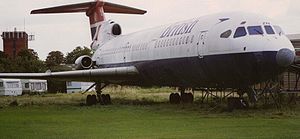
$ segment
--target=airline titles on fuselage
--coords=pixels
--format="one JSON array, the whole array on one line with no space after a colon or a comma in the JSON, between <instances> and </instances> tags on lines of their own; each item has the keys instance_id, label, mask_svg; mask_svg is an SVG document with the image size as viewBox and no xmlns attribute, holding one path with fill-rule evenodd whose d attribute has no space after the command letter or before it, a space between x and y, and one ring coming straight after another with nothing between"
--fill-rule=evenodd
<instances>
[{"instance_id":1,"label":"airline titles on fuselage","mask_svg":"<svg viewBox=\"0 0 300 139\"><path fill-rule=\"evenodd\" d=\"M194 20L194 21L186 23L178 24L169 26L168 28L164 30L160 37L161 38L169 37L185 34L191 33L196 24L200 21L198 20Z\"/></svg>"}]
</instances>

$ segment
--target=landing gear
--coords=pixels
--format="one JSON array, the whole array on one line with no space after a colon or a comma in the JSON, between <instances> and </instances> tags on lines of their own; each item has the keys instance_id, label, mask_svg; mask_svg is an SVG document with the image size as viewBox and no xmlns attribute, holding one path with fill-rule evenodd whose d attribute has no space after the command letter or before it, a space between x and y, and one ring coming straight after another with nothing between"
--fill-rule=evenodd
<instances>
[{"instance_id":1,"label":"landing gear","mask_svg":"<svg viewBox=\"0 0 300 139\"><path fill-rule=\"evenodd\" d=\"M103 89L109 84L102 83L100 83L96 85L96 90L98 98L98 102L103 105L107 105L111 104L111 98L109 94L102 94L102 89Z\"/></svg>"},{"instance_id":2,"label":"landing gear","mask_svg":"<svg viewBox=\"0 0 300 139\"><path fill-rule=\"evenodd\" d=\"M104 105L108 105L112 103L111 100L111 98L109 94L102 94L101 93L100 98L99 100L100 104Z\"/></svg>"},{"instance_id":3,"label":"landing gear","mask_svg":"<svg viewBox=\"0 0 300 139\"><path fill-rule=\"evenodd\" d=\"M169 97L169 102L172 104L189 103L193 103L194 97L192 93L185 93L185 89L181 88L180 89L180 94L178 93L171 93Z\"/></svg>"},{"instance_id":4,"label":"landing gear","mask_svg":"<svg viewBox=\"0 0 300 139\"><path fill-rule=\"evenodd\" d=\"M90 87L87 91L84 92L86 92L93 87L96 86L96 91L97 95L93 94L94 95L87 95L86 101L86 105L89 106L96 105L97 103L98 102L103 105L107 105L111 104L111 98L109 94L102 94L102 89L103 89L109 84L100 83L96 83Z\"/></svg>"},{"instance_id":5,"label":"landing gear","mask_svg":"<svg viewBox=\"0 0 300 139\"><path fill-rule=\"evenodd\" d=\"M180 104L181 100L181 98L179 94L180 93L171 93L169 97L169 100L171 104Z\"/></svg>"},{"instance_id":6,"label":"landing gear","mask_svg":"<svg viewBox=\"0 0 300 139\"><path fill-rule=\"evenodd\" d=\"M86 105L91 106L91 105L95 105L97 102L97 100L96 95L88 95L86 99Z\"/></svg>"}]
</instances>

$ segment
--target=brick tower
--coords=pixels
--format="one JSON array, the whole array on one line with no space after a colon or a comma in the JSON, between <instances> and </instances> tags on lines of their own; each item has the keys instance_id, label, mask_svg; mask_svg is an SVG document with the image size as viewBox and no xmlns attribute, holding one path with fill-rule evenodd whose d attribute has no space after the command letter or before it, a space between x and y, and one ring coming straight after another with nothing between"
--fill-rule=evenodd
<instances>
[{"instance_id":1,"label":"brick tower","mask_svg":"<svg viewBox=\"0 0 300 139\"><path fill-rule=\"evenodd\" d=\"M11 58L15 58L20 51L20 50L24 49L28 49L28 34L26 32L22 31L19 32L15 30L14 32L3 32L2 35L3 43L3 47L4 53L10 57Z\"/></svg>"}]
</instances>

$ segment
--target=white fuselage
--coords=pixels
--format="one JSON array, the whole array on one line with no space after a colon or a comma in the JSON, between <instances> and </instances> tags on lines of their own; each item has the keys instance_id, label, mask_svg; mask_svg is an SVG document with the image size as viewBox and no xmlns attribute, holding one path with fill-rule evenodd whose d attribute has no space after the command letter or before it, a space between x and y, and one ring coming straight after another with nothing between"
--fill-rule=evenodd
<instances>
[{"instance_id":1,"label":"white fuselage","mask_svg":"<svg viewBox=\"0 0 300 139\"><path fill-rule=\"evenodd\" d=\"M198 56L203 57L209 55L214 55L236 53L243 53L261 51L278 51L283 48L287 48L293 51L295 51L291 43L285 35L279 35L279 31L274 34L266 34L264 29L264 35L251 35L247 32L246 36L238 38L232 38L237 27L257 26L271 25L274 29L273 25L269 19L258 15L241 13L230 13L228 14L220 14L207 16L184 21L147 30L126 35L118 36L98 48L93 57L93 58L97 63L97 65L112 64L116 64L132 62L155 60ZM231 30L232 32L229 38L220 38L220 35L227 30ZM186 31L184 24L189 25L196 22L189 33L181 33ZM171 28L170 33L165 33ZM241 25L244 20L246 23ZM225 21L221 22L224 18Z\"/></svg>"},{"instance_id":2,"label":"white fuselage","mask_svg":"<svg viewBox=\"0 0 300 139\"><path fill-rule=\"evenodd\" d=\"M206 16L146 30L126 35L115 36L104 44L97 42L92 43L98 48L92 58L96 63L99 68L104 68L130 66L136 66L141 76L140 81L131 84L141 85L145 84L149 85L170 86L181 86L194 87L198 86L207 87L243 87L267 80L283 72L286 66L290 65L293 61L295 56L295 51L291 43L279 27L275 25L267 18L253 14L241 13L229 13L225 14L219 14Z\"/></svg>"}]
</instances>

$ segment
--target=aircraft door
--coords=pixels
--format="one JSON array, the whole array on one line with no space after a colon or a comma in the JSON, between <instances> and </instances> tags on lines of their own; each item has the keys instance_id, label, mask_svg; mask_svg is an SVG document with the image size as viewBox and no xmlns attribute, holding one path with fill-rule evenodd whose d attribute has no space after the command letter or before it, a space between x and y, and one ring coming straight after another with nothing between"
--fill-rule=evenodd
<instances>
[{"instance_id":1,"label":"aircraft door","mask_svg":"<svg viewBox=\"0 0 300 139\"><path fill-rule=\"evenodd\" d=\"M206 45L207 31L201 31L201 33L199 35L197 44L197 48L198 56L199 58L203 58L204 55L206 51Z\"/></svg>"},{"instance_id":2,"label":"aircraft door","mask_svg":"<svg viewBox=\"0 0 300 139\"><path fill-rule=\"evenodd\" d=\"M130 55L131 51L131 49L130 42L127 42L125 46L124 45L122 52L123 50L122 54L123 58L123 63L125 63L129 61L130 61L131 57L131 53Z\"/></svg>"}]
</instances>

